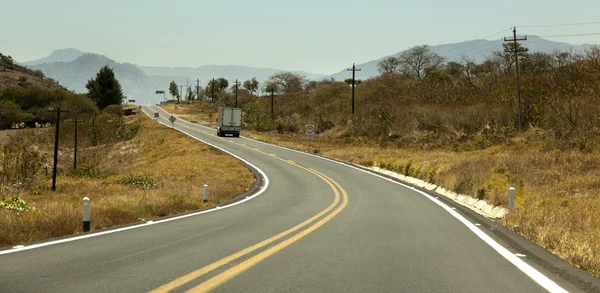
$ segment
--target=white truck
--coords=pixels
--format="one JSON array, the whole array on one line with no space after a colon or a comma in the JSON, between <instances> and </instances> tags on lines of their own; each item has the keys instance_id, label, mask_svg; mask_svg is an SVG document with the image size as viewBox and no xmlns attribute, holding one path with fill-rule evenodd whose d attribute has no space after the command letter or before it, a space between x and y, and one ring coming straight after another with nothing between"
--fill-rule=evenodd
<instances>
[{"instance_id":1,"label":"white truck","mask_svg":"<svg viewBox=\"0 0 600 293\"><path fill-rule=\"evenodd\" d=\"M227 134L231 134L235 137L239 137L241 129L242 121L242 108L223 107L219 107L218 112L218 123L217 134L220 138Z\"/></svg>"}]
</instances>

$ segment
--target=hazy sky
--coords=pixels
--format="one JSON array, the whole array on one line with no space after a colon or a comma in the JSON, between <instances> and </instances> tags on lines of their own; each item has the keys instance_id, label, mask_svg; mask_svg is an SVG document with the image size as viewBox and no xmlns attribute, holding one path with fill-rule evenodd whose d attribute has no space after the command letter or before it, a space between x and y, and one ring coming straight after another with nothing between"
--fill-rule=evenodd
<instances>
[{"instance_id":1,"label":"hazy sky","mask_svg":"<svg viewBox=\"0 0 600 293\"><path fill-rule=\"evenodd\" d=\"M385 1L381 0L322 0L288 1L256 0L250 1L214 0L148 0L144 1L122 0L89 1L85 0L2 0L0 7L0 52L11 55L18 61L27 61L47 56L53 50L63 48L76 48L83 51L103 54L119 62L128 62L142 65L183 66L194 67L207 64L252 66L325 73L334 73L354 63L361 63L401 51L413 45L426 44L434 45L483 38L513 26L578 23L600 21L600 0L460 0L456 1L438 0ZM600 24L590 25L519 29L519 33L540 35L600 33ZM600 35L582 37L552 38L552 40L573 43L600 43ZM508 31L491 39L511 35Z\"/></svg>"}]
</instances>

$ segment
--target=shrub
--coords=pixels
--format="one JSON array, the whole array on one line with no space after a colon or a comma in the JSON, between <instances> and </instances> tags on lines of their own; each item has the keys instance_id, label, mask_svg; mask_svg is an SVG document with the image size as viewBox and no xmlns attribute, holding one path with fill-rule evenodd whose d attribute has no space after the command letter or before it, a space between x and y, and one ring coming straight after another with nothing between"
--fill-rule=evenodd
<instances>
[{"instance_id":1,"label":"shrub","mask_svg":"<svg viewBox=\"0 0 600 293\"><path fill-rule=\"evenodd\" d=\"M117 116L121 117L124 114L123 109L121 105L109 105L111 106L107 106L104 110L103 108L102 113L108 113Z\"/></svg>"},{"instance_id":2,"label":"shrub","mask_svg":"<svg viewBox=\"0 0 600 293\"><path fill-rule=\"evenodd\" d=\"M105 177L105 176L98 167L98 163L87 163L89 164L85 164L78 166L78 168L73 170L69 172L69 175L75 177L96 178L101 178Z\"/></svg>"},{"instance_id":3,"label":"shrub","mask_svg":"<svg viewBox=\"0 0 600 293\"><path fill-rule=\"evenodd\" d=\"M23 200L17 195L10 199L6 199L4 196L0 202L0 208L2 208L18 212L24 212L35 209L32 206Z\"/></svg>"},{"instance_id":4,"label":"shrub","mask_svg":"<svg viewBox=\"0 0 600 293\"><path fill-rule=\"evenodd\" d=\"M38 175L41 168L44 164L46 160L45 156L35 149L29 146L22 136L12 137L7 145L3 146L1 177L3 186L11 185L22 186L26 186L35 180Z\"/></svg>"},{"instance_id":5,"label":"shrub","mask_svg":"<svg viewBox=\"0 0 600 293\"><path fill-rule=\"evenodd\" d=\"M150 178L148 175L134 174L130 174L121 177L116 180L116 182L121 184L128 185L132 185L138 188L143 189L153 189L158 187L158 186L154 179Z\"/></svg>"}]
</instances>

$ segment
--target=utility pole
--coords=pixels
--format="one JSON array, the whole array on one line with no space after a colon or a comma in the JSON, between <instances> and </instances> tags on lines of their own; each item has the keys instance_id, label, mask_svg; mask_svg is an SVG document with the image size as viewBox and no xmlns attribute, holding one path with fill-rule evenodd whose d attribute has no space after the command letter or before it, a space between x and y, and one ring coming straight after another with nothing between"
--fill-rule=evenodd
<instances>
[{"instance_id":1,"label":"utility pole","mask_svg":"<svg viewBox=\"0 0 600 293\"><path fill-rule=\"evenodd\" d=\"M179 101L183 100L183 93L182 88L183 90L183 85L180 85L179 99L178 99Z\"/></svg>"},{"instance_id":2,"label":"utility pole","mask_svg":"<svg viewBox=\"0 0 600 293\"><path fill-rule=\"evenodd\" d=\"M237 79L236 80L234 86L235 84L235 108L239 107L238 106L238 87L240 83L239 83Z\"/></svg>"},{"instance_id":3,"label":"utility pole","mask_svg":"<svg viewBox=\"0 0 600 293\"><path fill-rule=\"evenodd\" d=\"M74 123L75 130L74 131L74 156L73 169L77 169L77 159L78 141L78 122L83 122L83 120L73 119L72 119L68 121Z\"/></svg>"},{"instance_id":4,"label":"utility pole","mask_svg":"<svg viewBox=\"0 0 600 293\"><path fill-rule=\"evenodd\" d=\"M59 106L55 111L51 109L47 112L56 112L57 114L55 130L55 138L54 155L52 185L52 191L56 191L56 181L57 169L58 153L59 135L60 117L60 113L63 112L64 113L69 111L61 111Z\"/></svg>"},{"instance_id":5,"label":"utility pole","mask_svg":"<svg viewBox=\"0 0 600 293\"><path fill-rule=\"evenodd\" d=\"M271 114L273 120L274 118L274 90L276 89L272 88L271 89Z\"/></svg>"},{"instance_id":6,"label":"utility pole","mask_svg":"<svg viewBox=\"0 0 600 293\"><path fill-rule=\"evenodd\" d=\"M356 67L354 63L353 64L352 68L348 68L347 71L352 71L352 114L354 114L355 110L355 72L357 71L361 71L361 69Z\"/></svg>"},{"instance_id":7,"label":"utility pole","mask_svg":"<svg viewBox=\"0 0 600 293\"><path fill-rule=\"evenodd\" d=\"M212 100L214 103L215 99L215 80L213 77L212 82Z\"/></svg>"},{"instance_id":8,"label":"utility pole","mask_svg":"<svg viewBox=\"0 0 600 293\"><path fill-rule=\"evenodd\" d=\"M190 89L189 81L186 80L186 95L187 97L187 93ZM189 98L188 96L188 100L189 102Z\"/></svg>"},{"instance_id":9,"label":"utility pole","mask_svg":"<svg viewBox=\"0 0 600 293\"><path fill-rule=\"evenodd\" d=\"M513 38L511 39L504 38L505 43L506 42L513 42L513 47L515 59L516 74L517 84L517 92L518 108L519 128L519 132L523 131L522 130L522 110L521 102L520 79L520 72L518 60L519 60L518 55L518 45L517 41L522 41L527 40L526 36L522 38L517 38L517 36L516 31L517 33L516 27L514 27L513 32Z\"/></svg>"},{"instance_id":10,"label":"utility pole","mask_svg":"<svg viewBox=\"0 0 600 293\"><path fill-rule=\"evenodd\" d=\"M199 102L199 86L200 88L199 83L200 81L201 80L197 79L196 94L196 98Z\"/></svg>"}]
</instances>

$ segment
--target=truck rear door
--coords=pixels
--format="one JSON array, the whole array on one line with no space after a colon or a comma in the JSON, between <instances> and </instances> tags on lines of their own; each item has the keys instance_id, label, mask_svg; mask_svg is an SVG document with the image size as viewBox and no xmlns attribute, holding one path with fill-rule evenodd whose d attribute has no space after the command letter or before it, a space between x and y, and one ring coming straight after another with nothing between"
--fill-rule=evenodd
<instances>
[{"instance_id":1,"label":"truck rear door","mask_svg":"<svg viewBox=\"0 0 600 293\"><path fill-rule=\"evenodd\" d=\"M233 126L233 112L231 108L227 108L223 109L223 126L229 126L227 127Z\"/></svg>"},{"instance_id":2,"label":"truck rear door","mask_svg":"<svg viewBox=\"0 0 600 293\"><path fill-rule=\"evenodd\" d=\"M231 126L237 127L241 127L242 115L242 110L238 108L234 109L232 109L232 122Z\"/></svg>"}]
</instances>

